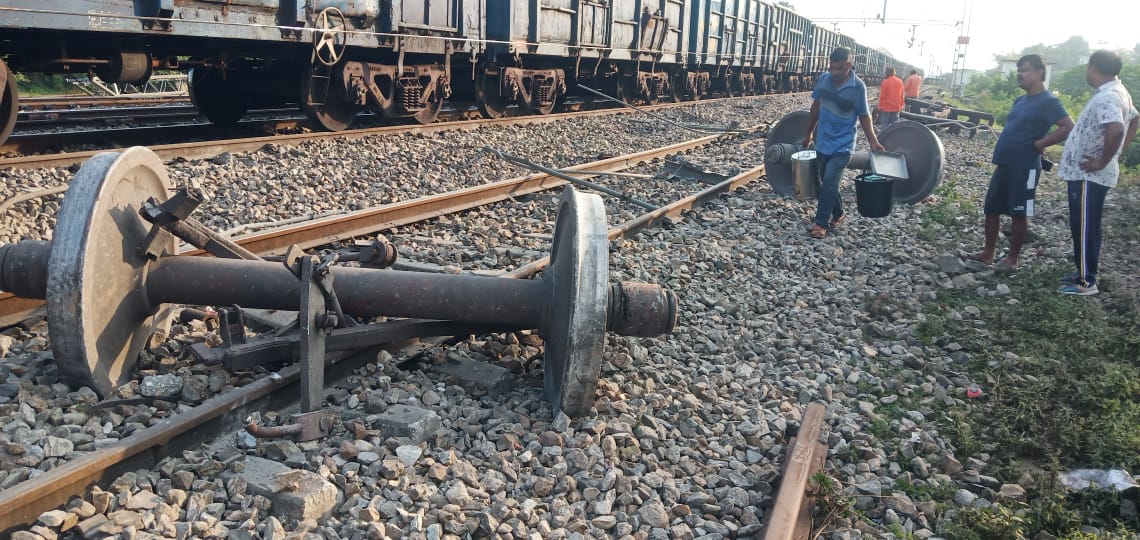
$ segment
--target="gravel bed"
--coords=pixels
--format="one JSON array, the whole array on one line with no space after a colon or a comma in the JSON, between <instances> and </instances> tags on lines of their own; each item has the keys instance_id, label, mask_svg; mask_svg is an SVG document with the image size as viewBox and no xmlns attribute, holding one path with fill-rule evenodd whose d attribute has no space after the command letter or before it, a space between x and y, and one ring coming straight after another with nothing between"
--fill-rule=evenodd
<instances>
[{"instance_id":1,"label":"gravel bed","mask_svg":"<svg viewBox=\"0 0 1140 540\"><path fill-rule=\"evenodd\" d=\"M679 293L682 317L674 334L650 340L608 336L594 414L575 420L555 416L541 397L541 340L527 332L465 340L456 346L430 349L409 367L385 352L330 394L344 416L331 437L315 443L254 443L241 435L167 461L153 471L139 471L43 517L33 530L16 533L29 540L77 535L76 529L116 533L125 538L284 538L287 530L298 538L733 538L753 535L772 501L784 450L808 402L827 404L828 466L868 519L856 522L839 521L825 539L889 538L892 524L920 539L935 537L939 520L953 516L954 506L983 506L1024 496L1024 489L986 475L986 453L959 463L953 447L934 425L935 406L964 407L968 381L953 370L969 357L951 343L927 347L913 336L925 303L944 287L1014 297L987 269L968 267L952 253L981 245L981 223L960 223L939 232L939 241L925 242L915 236L930 205L897 207L888 219L866 219L855 214L850 171L842 191L852 219L822 242L807 237L814 204L777 196L764 183L710 204L667 229L652 229L611 245L611 278L661 283ZM175 376L179 401L94 409L91 391L71 392L56 383L44 327L9 329L0 369L0 490L67 460L250 378L180 360L178 348L211 335L201 326L188 325L144 361L140 378L119 391L121 398L158 392L159 375ZM509 218L487 209L469 213L462 225L444 217L432 227L402 227L404 257L466 268L503 267L531 260L511 250L545 252L555 205L548 194L515 204ZM340 498L328 518L319 522L282 516L235 478L254 454L314 473L335 487ZM981 203L993 140L944 137L948 180L963 197ZM1067 226L1062 187L1045 182L1033 227L1043 240L1026 254L1024 265L1067 256ZM519 384L495 398L454 384L432 369L455 359L486 361L510 370ZM385 433L378 416L404 404L430 409L438 415L441 427L424 443ZM696 152L693 159L715 170L746 169L759 160L762 141L745 140L731 150ZM950 510L912 499L895 488L903 480L918 488L948 485L955 493ZM901 396L917 404L877 437L872 428ZM573 164L569 146L532 158L518 142L518 153L544 163ZM610 203L612 224L634 210ZM443 167L420 177L441 180L451 174ZM270 410L264 417L271 423L288 413ZM390 180L384 190L413 189ZM489 168L484 174L517 175Z\"/></svg>"},{"instance_id":2,"label":"gravel bed","mask_svg":"<svg viewBox=\"0 0 1140 540\"><path fill-rule=\"evenodd\" d=\"M166 165L173 184L200 186L212 199L198 208L195 217L214 229L224 231L241 225L278 221L297 217L351 211L517 176L527 172L492 157L478 155L486 146L551 167L564 167L690 140L701 135L665 125L646 115L624 114L537 125L483 128L472 131L373 137L349 142L325 139L294 146L268 145L258 152L225 153L208 160L175 160ZM657 113L673 122L706 126L753 125L779 120L791 107L804 107L804 96L777 95L696 104ZM11 243L24 239L49 238L62 196L53 196L17 204L0 224L0 243ZM0 201L20 193L59 185L70 180L73 171L61 168L1 171Z\"/></svg>"}]
</instances>

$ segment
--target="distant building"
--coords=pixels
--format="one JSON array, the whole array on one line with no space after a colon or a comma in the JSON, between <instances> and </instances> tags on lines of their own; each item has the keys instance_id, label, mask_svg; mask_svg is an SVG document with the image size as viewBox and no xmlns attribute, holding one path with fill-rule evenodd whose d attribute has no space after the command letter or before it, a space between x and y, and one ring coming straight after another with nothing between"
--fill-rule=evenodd
<instances>
[{"instance_id":1,"label":"distant building","mask_svg":"<svg viewBox=\"0 0 1140 540\"><path fill-rule=\"evenodd\" d=\"M1011 74L1016 74L1017 70L1017 59L1004 59L1000 61L999 69L1001 74L1008 77ZM1046 61L1045 68L1046 66L1045 87L1048 88L1049 84L1052 79L1052 75L1054 63Z\"/></svg>"},{"instance_id":2,"label":"distant building","mask_svg":"<svg viewBox=\"0 0 1140 540\"><path fill-rule=\"evenodd\" d=\"M967 86L972 80L973 76L977 75L979 71L960 68L952 70L952 79L956 85Z\"/></svg>"}]
</instances>

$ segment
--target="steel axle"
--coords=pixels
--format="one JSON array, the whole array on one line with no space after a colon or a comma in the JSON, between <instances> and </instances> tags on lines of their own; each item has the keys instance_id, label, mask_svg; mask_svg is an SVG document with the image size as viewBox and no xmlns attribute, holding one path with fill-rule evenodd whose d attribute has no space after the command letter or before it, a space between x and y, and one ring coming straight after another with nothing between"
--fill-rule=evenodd
<instances>
[{"instance_id":1,"label":"steel axle","mask_svg":"<svg viewBox=\"0 0 1140 540\"><path fill-rule=\"evenodd\" d=\"M329 308L312 294L338 301L345 314L356 317L382 316L455 321L474 324L537 329L545 342L544 373L547 398L556 408L574 417L589 412L597 383L605 331L634 336L654 336L671 332L676 321L677 299L673 292L656 285L608 282L608 243L602 199L567 187L562 193L549 266L538 281L329 266L326 274L307 272L277 262L174 256L173 239L151 233L139 212L147 198L165 200L170 190L161 161L148 149L137 147L121 153L101 153L84 164L69 188L52 242L32 241L0 246L0 288L22 297L47 299L53 349L65 381L91 386L103 395L128 379L141 349L153 332L162 330L168 304L228 306L301 311L301 333L327 333L332 328L324 322ZM323 359L324 337L312 335L317 352Z\"/></svg>"}]
</instances>

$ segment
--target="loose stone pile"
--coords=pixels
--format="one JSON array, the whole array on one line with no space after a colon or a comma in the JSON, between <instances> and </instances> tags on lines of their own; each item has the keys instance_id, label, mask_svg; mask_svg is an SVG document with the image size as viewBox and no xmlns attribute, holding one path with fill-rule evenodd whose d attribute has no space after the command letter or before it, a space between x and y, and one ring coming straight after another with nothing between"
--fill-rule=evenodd
<instances>
[{"instance_id":1,"label":"loose stone pile","mask_svg":"<svg viewBox=\"0 0 1140 540\"><path fill-rule=\"evenodd\" d=\"M838 523L829 538L888 538L892 523L916 538L935 537L939 521L953 514L897 490L900 480L917 487L950 486L955 506L981 506L1024 497L1024 488L988 477L986 453L962 462L933 422L934 407L964 407L964 388L975 383L955 373L954 366L969 359L954 342L927 346L914 337L924 304L944 287L1017 297L986 269L968 267L953 253L980 245L980 221L933 227L936 241L922 241L916 234L931 206L897 207L889 218L873 220L856 216L849 181L843 192L852 219L821 242L806 233L815 204L776 196L763 182L698 210L670 228L649 230L611 246L611 278L661 283L679 293L682 317L674 334L654 340L608 336L595 414L574 421L553 413L541 397L541 339L528 332L463 341L455 347L430 347L412 362L383 353L328 395L343 419L330 437L317 442L255 441L241 433L164 462L153 471L137 471L41 517L35 526L12 537L27 540L67 537L176 538L726 538L751 536L771 504L784 450L807 402L827 403L828 467L869 520ZM119 397L177 397L97 410L90 390L71 391L57 383L43 327L9 330L0 353L0 490L49 470L77 453L97 448L253 377L181 361L184 346L212 335L198 323L176 327L171 340L145 356L139 378L119 391ZM230 158L242 171L225 174L269 186L281 163L242 165L244 159L295 160L297 170L356 170L306 196L338 205L337 190L361 194L372 204L434 189L454 189L447 166L416 176L394 174L370 193L368 159L354 160L361 148L347 147ZM514 235L548 243L536 230L553 217L550 202L537 199L500 225L475 212L474 233L445 238L468 251L494 251ZM992 141L945 138L947 170L943 180L966 200L982 201ZM1060 187L1046 181L1034 230L1041 239L1024 264L1066 256L1067 231ZM555 147L569 154L552 157L550 147L521 136L508 151L563 165L594 158L607 147ZM701 159L712 170L746 169L760 159L754 140ZM431 159L426 149L464 133L380 143L407 151L406 164ZM215 227L281 216L267 213L242 220L215 209ZM899 419L884 416L902 397L912 404ZM411 228L403 232L427 246L432 232ZM214 171L225 166L201 162L179 166ZM590 134L564 128L557 137L576 139ZM262 419L272 425L288 415L271 410ZM265 187L267 197L296 189ZM456 265L472 264L451 252Z\"/></svg>"}]
</instances>

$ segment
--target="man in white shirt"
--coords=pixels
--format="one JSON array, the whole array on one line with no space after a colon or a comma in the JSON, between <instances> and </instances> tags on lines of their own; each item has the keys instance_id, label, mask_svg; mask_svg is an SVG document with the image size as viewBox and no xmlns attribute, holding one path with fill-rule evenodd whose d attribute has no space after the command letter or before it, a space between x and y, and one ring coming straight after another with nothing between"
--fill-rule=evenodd
<instances>
[{"instance_id":1,"label":"man in white shirt","mask_svg":"<svg viewBox=\"0 0 1140 540\"><path fill-rule=\"evenodd\" d=\"M1090 57L1086 73L1086 82L1096 89L1066 141L1057 175L1067 182L1070 222L1077 273L1061 278L1062 294L1081 295L1093 295L1099 292L1096 285L1101 241L1101 214L1108 191L1116 184L1119 173L1118 156L1132 141L1136 134L1140 118L1128 91L1117 77L1122 68L1122 61L1117 53L1106 50L1098 50Z\"/></svg>"}]
</instances>

